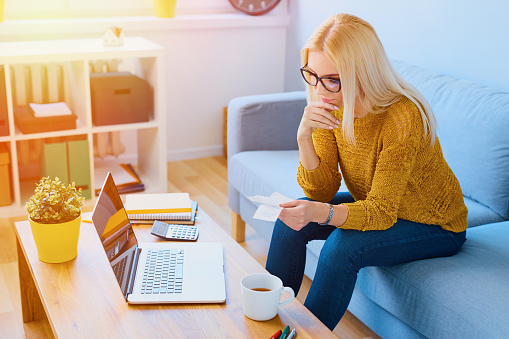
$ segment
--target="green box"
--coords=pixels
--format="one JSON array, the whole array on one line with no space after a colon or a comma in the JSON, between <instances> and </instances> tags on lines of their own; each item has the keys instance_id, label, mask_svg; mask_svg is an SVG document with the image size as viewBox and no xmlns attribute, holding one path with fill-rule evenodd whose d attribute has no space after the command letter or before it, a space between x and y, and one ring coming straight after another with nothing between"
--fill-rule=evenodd
<instances>
[{"instance_id":1,"label":"green box","mask_svg":"<svg viewBox=\"0 0 509 339\"><path fill-rule=\"evenodd\" d=\"M56 143L47 143L43 145L42 170L42 174L44 177L48 176L52 178L57 177L66 185L75 181L75 186L82 189L82 194L87 199L91 199L89 148L87 139Z\"/></svg>"},{"instance_id":2,"label":"green box","mask_svg":"<svg viewBox=\"0 0 509 339\"><path fill-rule=\"evenodd\" d=\"M67 141L67 152L69 172L69 178L71 182L75 182L76 188L82 188L82 194L87 199L91 199L90 171L89 160L89 148L87 140L80 140L76 141Z\"/></svg>"},{"instance_id":3,"label":"green box","mask_svg":"<svg viewBox=\"0 0 509 339\"><path fill-rule=\"evenodd\" d=\"M57 176L63 183L67 184L69 183L68 168L67 147L66 142L60 142L58 143L44 143L43 146L42 169L42 176L45 177L49 176L52 180Z\"/></svg>"}]
</instances>

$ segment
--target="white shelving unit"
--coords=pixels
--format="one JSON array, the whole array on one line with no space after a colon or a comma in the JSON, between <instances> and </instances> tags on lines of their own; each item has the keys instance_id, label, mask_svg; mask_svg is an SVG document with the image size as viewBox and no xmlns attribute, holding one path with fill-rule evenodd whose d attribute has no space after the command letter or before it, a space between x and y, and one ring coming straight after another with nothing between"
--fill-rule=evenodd
<instances>
[{"instance_id":1,"label":"white shelving unit","mask_svg":"<svg viewBox=\"0 0 509 339\"><path fill-rule=\"evenodd\" d=\"M28 184L20 180L20 163L18 157L20 142L27 140L37 140L58 137L78 136L89 141L89 154L83 155L89 157L90 167L90 182L93 188L95 180L94 134L108 132L137 133L137 155L138 165L136 169L145 185L145 193L165 192L167 188L166 133L164 91L164 76L163 47L146 39L139 37L125 38L122 46L103 46L102 39L58 40L46 41L12 42L0 43L0 65L4 68L5 79L0 79L5 82L9 130L9 135L0 136L0 143L5 143L10 152L11 180L13 203L9 206L0 207L0 216L5 217L24 213L24 204L33 192L34 180ZM24 134L15 126L14 109L16 92L15 81L11 76L19 65L55 64L56 63L64 65L65 101L78 118L75 129L38 133ZM92 119L90 81L90 68L99 60L116 60L120 62L118 71L127 70L148 82L153 89L154 97L154 113L147 122L101 126L93 126ZM95 204L95 196L92 192L92 198L86 203ZM38 150L29 149L31 153Z\"/></svg>"}]
</instances>

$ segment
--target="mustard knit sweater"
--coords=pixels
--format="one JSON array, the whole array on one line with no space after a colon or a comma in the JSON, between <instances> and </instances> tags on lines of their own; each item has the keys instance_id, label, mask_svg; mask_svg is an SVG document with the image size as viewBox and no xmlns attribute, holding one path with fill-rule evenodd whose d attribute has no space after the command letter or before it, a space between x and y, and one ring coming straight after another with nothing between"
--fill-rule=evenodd
<instances>
[{"instance_id":1,"label":"mustard knit sweater","mask_svg":"<svg viewBox=\"0 0 509 339\"><path fill-rule=\"evenodd\" d=\"M300 164L296 178L308 198L316 201L329 202L337 192L340 186L342 177L355 202L345 204L348 208L348 218L340 228L362 230L382 230L390 228L399 218L420 223L438 225L447 230L458 232L464 231L467 227L467 212L459 182L444 159L438 138L436 138L434 146L430 145L429 132L425 138L421 115L416 105L405 96L381 113L371 113L362 118L354 119L355 146L342 137L341 123L335 130L316 129L313 133L313 143L321 164L315 169L307 172ZM332 113L342 122L342 108Z\"/></svg>"}]
</instances>

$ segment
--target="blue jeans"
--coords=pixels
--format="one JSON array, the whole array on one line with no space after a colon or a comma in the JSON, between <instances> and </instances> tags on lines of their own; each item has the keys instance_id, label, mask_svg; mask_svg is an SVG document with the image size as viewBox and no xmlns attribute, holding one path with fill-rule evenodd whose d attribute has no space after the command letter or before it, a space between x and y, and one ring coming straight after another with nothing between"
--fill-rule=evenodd
<instances>
[{"instance_id":1,"label":"blue jeans","mask_svg":"<svg viewBox=\"0 0 509 339\"><path fill-rule=\"evenodd\" d=\"M357 274L361 268L369 266L390 266L421 259L450 256L458 252L465 241L465 232L457 233L444 230L439 226L422 224L400 219L389 229L381 231L362 231L341 229L333 226L321 226L313 221L299 231L295 231L278 219L275 224L270 245L266 266L268 271L282 279L284 285L293 288L297 296L303 279L306 256L306 244L312 240L326 240L320 254L315 275L304 305L332 331L346 311L352 295L357 278ZM354 201L349 193L338 193L330 203L336 204Z\"/></svg>"}]
</instances>

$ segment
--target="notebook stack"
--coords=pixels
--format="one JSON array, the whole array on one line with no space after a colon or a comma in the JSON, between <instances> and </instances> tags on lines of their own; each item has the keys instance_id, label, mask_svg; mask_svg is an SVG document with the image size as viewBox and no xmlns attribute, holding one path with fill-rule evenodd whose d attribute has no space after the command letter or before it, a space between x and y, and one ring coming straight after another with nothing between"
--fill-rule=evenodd
<instances>
[{"instance_id":1,"label":"notebook stack","mask_svg":"<svg viewBox=\"0 0 509 339\"><path fill-rule=\"evenodd\" d=\"M102 186L102 181L104 177L106 177L107 173L110 172L115 180L116 186L119 194L124 194L142 191L146 190L144 185L139 176L131 164L130 163L117 165L97 167L95 170L96 181L95 184L95 194L98 196Z\"/></svg>"},{"instance_id":2,"label":"notebook stack","mask_svg":"<svg viewBox=\"0 0 509 339\"><path fill-rule=\"evenodd\" d=\"M177 224L194 225L198 205L196 201L191 200L188 193L162 193L160 194L130 194L126 195L125 207L130 221L134 224L151 224L156 220L171 224Z\"/></svg>"}]
</instances>

